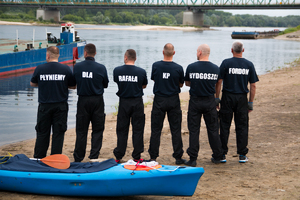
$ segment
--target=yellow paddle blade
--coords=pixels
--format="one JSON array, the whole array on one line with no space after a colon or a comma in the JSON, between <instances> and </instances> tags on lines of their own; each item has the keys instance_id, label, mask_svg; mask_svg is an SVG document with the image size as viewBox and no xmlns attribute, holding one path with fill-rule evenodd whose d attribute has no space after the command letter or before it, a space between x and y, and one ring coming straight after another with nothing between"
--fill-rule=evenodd
<instances>
[{"instance_id":1,"label":"yellow paddle blade","mask_svg":"<svg viewBox=\"0 0 300 200\"><path fill-rule=\"evenodd\" d=\"M49 166L54 168L61 169L68 169L70 166L70 162L69 158L65 155L61 154L55 154L48 156L44 158L40 159L40 161Z\"/></svg>"}]
</instances>

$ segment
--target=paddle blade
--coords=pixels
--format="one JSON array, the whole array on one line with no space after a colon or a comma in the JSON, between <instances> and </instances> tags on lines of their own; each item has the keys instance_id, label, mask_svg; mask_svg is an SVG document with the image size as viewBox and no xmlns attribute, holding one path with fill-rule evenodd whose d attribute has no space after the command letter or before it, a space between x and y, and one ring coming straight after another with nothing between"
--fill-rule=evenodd
<instances>
[{"instance_id":1,"label":"paddle blade","mask_svg":"<svg viewBox=\"0 0 300 200\"><path fill-rule=\"evenodd\" d=\"M40 161L49 166L54 168L61 169L68 169L70 166L70 162L69 158L65 155L61 154L55 154L48 156L44 158L40 159Z\"/></svg>"}]
</instances>

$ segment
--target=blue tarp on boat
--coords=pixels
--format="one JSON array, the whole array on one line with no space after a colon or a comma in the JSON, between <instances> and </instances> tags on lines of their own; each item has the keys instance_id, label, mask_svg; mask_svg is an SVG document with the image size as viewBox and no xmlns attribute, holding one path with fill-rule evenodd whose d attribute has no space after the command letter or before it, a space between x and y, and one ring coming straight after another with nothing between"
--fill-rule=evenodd
<instances>
[{"instance_id":1,"label":"blue tarp on boat","mask_svg":"<svg viewBox=\"0 0 300 200\"><path fill-rule=\"evenodd\" d=\"M26 155L22 154L18 154L13 157L0 157L0 170L20 171L29 172L38 172L59 173L86 173L102 171L117 165L117 164L114 159L109 159L103 162L85 163L72 162L69 168L67 169L58 169L50 167L39 161L29 159Z\"/></svg>"}]
</instances>

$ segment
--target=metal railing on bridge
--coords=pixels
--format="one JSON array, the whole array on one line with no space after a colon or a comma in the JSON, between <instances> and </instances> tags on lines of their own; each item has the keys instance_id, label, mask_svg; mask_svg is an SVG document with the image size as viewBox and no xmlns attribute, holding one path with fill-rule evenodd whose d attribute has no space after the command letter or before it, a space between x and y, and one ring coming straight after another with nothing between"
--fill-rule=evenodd
<instances>
[{"instance_id":1,"label":"metal railing on bridge","mask_svg":"<svg viewBox=\"0 0 300 200\"><path fill-rule=\"evenodd\" d=\"M300 0L0 0L0 5L25 5L48 6L52 7L53 6L57 7L66 6L70 7L87 6L92 6L115 7L141 7L146 8L159 7L170 8L189 7L193 8L198 7L202 9L216 9L220 8L227 9L255 9L264 9L268 8L273 9L283 8L281 9L294 8L300 9Z\"/></svg>"}]
</instances>

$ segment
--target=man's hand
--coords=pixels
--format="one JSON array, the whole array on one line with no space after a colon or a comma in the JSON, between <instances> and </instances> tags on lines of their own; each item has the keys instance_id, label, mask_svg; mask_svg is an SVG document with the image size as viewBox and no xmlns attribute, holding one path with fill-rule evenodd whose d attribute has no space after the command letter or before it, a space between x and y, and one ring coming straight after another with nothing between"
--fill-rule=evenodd
<instances>
[{"instance_id":1,"label":"man's hand","mask_svg":"<svg viewBox=\"0 0 300 200\"><path fill-rule=\"evenodd\" d=\"M248 102L248 112L254 111L253 110L253 102Z\"/></svg>"},{"instance_id":2,"label":"man's hand","mask_svg":"<svg viewBox=\"0 0 300 200\"><path fill-rule=\"evenodd\" d=\"M215 101L217 109L221 108L219 106L219 105L221 101L219 98L215 98Z\"/></svg>"}]
</instances>

